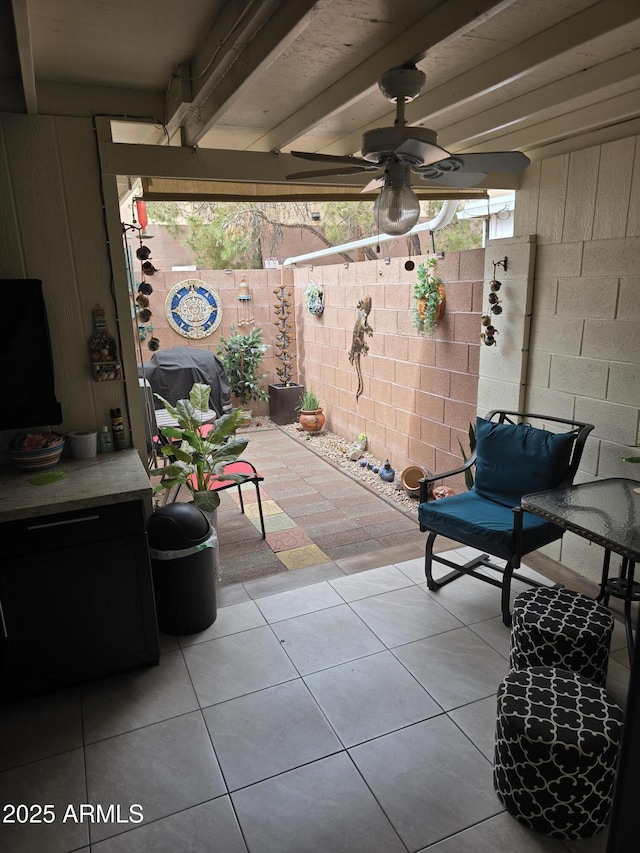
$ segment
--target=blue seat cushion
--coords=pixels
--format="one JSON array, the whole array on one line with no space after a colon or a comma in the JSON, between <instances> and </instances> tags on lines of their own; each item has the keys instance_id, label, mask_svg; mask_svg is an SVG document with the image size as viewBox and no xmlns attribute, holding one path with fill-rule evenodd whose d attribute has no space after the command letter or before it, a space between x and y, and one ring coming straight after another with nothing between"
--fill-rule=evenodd
<instances>
[{"instance_id":1,"label":"blue seat cushion","mask_svg":"<svg viewBox=\"0 0 640 853\"><path fill-rule=\"evenodd\" d=\"M477 446L477 456L475 478L475 488L478 495L506 506L511 507L519 505L522 495L556 488L566 475L576 434L572 432L558 434L523 424L496 423L482 418L477 418L476 426Z\"/></svg>"},{"instance_id":2,"label":"blue seat cushion","mask_svg":"<svg viewBox=\"0 0 640 853\"><path fill-rule=\"evenodd\" d=\"M477 494L475 488L464 493L420 504L418 511L419 522L426 529L504 559L510 559L514 552L513 530L514 516L512 509L494 501L488 500ZM526 554L560 538L564 534L562 529L538 516L523 512L522 554ZM519 505L519 500L513 505Z\"/></svg>"}]
</instances>

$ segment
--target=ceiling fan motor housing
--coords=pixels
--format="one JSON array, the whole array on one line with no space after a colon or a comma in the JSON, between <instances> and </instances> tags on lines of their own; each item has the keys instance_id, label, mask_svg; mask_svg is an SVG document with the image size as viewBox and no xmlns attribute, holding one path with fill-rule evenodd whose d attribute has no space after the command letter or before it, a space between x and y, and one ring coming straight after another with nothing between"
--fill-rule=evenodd
<instances>
[{"instance_id":1,"label":"ceiling fan motor housing","mask_svg":"<svg viewBox=\"0 0 640 853\"><path fill-rule=\"evenodd\" d=\"M446 151L439 149L435 158L431 154L438 145L436 132L427 128L404 126L395 126L374 129L364 133L362 141L362 157L368 161L383 165L388 162L396 159L411 165L419 166L439 160L449 155Z\"/></svg>"},{"instance_id":2,"label":"ceiling fan motor housing","mask_svg":"<svg viewBox=\"0 0 640 853\"><path fill-rule=\"evenodd\" d=\"M378 83L379 89L388 100L393 101L400 99L410 101L419 95L425 83L426 75L413 65L392 68L381 76Z\"/></svg>"}]
</instances>

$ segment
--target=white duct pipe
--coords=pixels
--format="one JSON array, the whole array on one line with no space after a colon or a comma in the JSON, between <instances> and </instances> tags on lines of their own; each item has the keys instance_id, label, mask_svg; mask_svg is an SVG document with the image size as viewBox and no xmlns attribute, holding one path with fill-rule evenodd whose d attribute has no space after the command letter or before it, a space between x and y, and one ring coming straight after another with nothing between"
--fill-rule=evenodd
<instances>
[{"instance_id":1,"label":"white duct pipe","mask_svg":"<svg viewBox=\"0 0 640 853\"><path fill-rule=\"evenodd\" d=\"M307 262L318 258L340 253L394 239L398 239L398 235L379 234L374 236L298 256L286 258L281 266L290 266L302 262ZM442 206L435 218L427 222L416 225L404 236L429 231L429 232L441 229L450 223L455 215L459 204L458 200L448 200L443 202Z\"/></svg>"}]
</instances>

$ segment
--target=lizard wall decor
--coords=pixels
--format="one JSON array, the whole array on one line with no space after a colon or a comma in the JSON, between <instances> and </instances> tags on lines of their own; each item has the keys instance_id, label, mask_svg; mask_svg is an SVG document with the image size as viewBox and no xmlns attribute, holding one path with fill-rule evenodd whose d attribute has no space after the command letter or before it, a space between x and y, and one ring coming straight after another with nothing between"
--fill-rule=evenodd
<instances>
[{"instance_id":1,"label":"lizard wall decor","mask_svg":"<svg viewBox=\"0 0 640 853\"><path fill-rule=\"evenodd\" d=\"M368 322L368 317L371 311L372 301L370 296L366 296L357 303L357 318L353 329L352 342L349 352L349 359L350 363L355 365L356 372L358 379L358 387L356 393L356 403L363 390L363 384L360 361L361 355L367 355L369 347L365 340L365 335L372 336L374 331Z\"/></svg>"}]
</instances>

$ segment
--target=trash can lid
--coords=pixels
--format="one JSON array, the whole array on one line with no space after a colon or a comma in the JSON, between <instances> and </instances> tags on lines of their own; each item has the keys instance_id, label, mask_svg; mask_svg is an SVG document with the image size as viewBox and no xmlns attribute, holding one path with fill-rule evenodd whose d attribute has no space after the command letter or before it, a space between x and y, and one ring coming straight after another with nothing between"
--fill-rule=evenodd
<instances>
[{"instance_id":1,"label":"trash can lid","mask_svg":"<svg viewBox=\"0 0 640 853\"><path fill-rule=\"evenodd\" d=\"M159 550L181 550L201 543L208 539L211 529L207 517L196 507L192 503L178 502L160 507L154 510L147 523L147 531L150 547Z\"/></svg>"}]
</instances>

